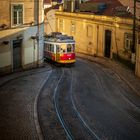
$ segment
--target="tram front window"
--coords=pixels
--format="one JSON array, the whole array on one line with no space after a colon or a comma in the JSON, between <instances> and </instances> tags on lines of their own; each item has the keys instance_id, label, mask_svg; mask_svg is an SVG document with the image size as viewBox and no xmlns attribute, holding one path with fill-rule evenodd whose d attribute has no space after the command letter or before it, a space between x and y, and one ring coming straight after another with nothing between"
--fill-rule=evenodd
<instances>
[{"instance_id":1,"label":"tram front window","mask_svg":"<svg viewBox=\"0 0 140 140\"><path fill-rule=\"evenodd\" d=\"M67 44L67 52L74 52L74 44Z\"/></svg>"},{"instance_id":2,"label":"tram front window","mask_svg":"<svg viewBox=\"0 0 140 140\"><path fill-rule=\"evenodd\" d=\"M72 52L72 48L71 44L67 44L67 52Z\"/></svg>"},{"instance_id":3,"label":"tram front window","mask_svg":"<svg viewBox=\"0 0 140 140\"><path fill-rule=\"evenodd\" d=\"M66 51L66 44L62 44L61 47L60 53L65 53Z\"/></svg>"},{"instance_id":4,"label":"tram front window","mask_svg":"<svg viewBox=\"0 0 140 140\"><path fill-rule=\"evenodd\" d=\"M69 53L74 52L74 47L75 49L74 44L62 44L60 49L60 53Z\"/></svg>"}]
</instances>

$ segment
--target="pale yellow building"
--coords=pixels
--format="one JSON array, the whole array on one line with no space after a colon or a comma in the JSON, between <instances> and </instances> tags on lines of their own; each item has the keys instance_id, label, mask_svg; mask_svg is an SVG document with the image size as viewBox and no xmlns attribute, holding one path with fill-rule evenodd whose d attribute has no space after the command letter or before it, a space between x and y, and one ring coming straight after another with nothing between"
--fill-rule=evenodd
<instances>
[{"instance_id":1,"label":"pale yellow building","mask_svg":"<svg viewBox=\"0 0 140 140\"><path fill-rule=\"evenodd\" d=\"M35 67L39 65L43 62L43 47L44 25L43 21L44 21L43 0L35 0L37 1L29 0L1 0L0 3L0 56L0 75L7 73L13 72L19 70Z\"/></svg>"},{"instance_id":2,"label":"pale yellow building","mask_svg":"<svg viewBox=\"0 0 140 140\"><path fill-rule=\"evenodd\" d=\"M56 31L58 31L70 35L74 36L74 37L76 41L76 51L82 53L83 53L94 56L107 57L111 59L117 59L117 58L121 61L125 63L128 63L128 65L132 65L132 67L134 67L136 75L140 77L140 33L138 29L140 26L140 22L136 20L136 47L135 45L136 53L136 59L134 58L133 62L133 64L131 60L132 58L132 54L131 50L133 37L133 19L131 18L112 16L98 15L93 14L89 13L71 12L56 11ZM135 61L136 60L136 67L135 66Z\"/></svg>"}]
</instances>

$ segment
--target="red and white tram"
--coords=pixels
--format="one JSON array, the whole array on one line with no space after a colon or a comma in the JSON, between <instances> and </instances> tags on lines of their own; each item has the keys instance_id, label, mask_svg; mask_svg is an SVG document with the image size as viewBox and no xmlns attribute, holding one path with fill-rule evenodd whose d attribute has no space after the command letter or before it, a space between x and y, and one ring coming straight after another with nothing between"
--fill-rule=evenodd
<instances>
[{"instance_id":1,"label":"red and white tram","mask_svg":"<svg viewBox=\"0 0 140 140\"><path fill-rule=\"evenodd\" d=\"M66 64L71 63L75 63L76 59L75 61L75 42L72 36L62 35L62 33L56 32L52 32L52 33L46 36L45 39L44 51L44 55L45 59L48 59L58 63Z\"/></svg>"}]
</instances>

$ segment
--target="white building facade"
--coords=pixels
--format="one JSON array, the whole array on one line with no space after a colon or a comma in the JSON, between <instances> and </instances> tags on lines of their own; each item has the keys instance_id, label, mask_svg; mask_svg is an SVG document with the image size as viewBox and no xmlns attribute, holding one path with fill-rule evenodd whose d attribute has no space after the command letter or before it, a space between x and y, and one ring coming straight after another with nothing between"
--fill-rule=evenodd
<instances>
[{"instance_id":1,"label":"white building facade","mask_svg":"<svg viewBox=\"0 0 140 140\"><path fill-rule=\"evenodd\" d=\"M44 25L43 21L44 21L43 0L34 1L22 0L14 0L12 1L8 0L4 0L1 2L0 13L0 75L13 72L18 70L27 69L39 66L42 64L43 60L43 50L44 42L43 38L44 34Z\"/></svg>"}]
</instances>

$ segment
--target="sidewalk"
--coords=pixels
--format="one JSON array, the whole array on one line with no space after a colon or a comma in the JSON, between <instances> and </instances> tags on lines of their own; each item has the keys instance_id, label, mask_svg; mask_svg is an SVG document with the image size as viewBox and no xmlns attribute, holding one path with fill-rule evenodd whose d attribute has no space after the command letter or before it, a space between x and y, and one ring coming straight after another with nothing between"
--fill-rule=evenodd
<instances>
[{"instance_id":1,"label":"sidewalk","mask_svg":"<svg viewBox=\"0 0 140 140\"><path fill-rule=\"evenodd\" d=\"M1 76L0 79L0 86L1 86L7 82L12 81L10 80L15 79L19 77L26 76L33 74L37 72L39 72L37 73L45 71L50 68L49 66L45 66L45 67L36 68L28 70L18 72L9 74L4 76Z\"/></svg>"},{"instance_id":2,"label":"sidewalk","mask_svg":"<svg viewBox=\"0 0 140 140\"><path fill-rule=\"evenodd\" d=\"M120 63L110 59L106 58L96 57L85 55L86 54L77 53L76 56L79 57L85 58L89 60L93 61L111 69L117 74L118 74L121 79L126 82L126 83L136 94L140 96L140 78L139 78L134 75L134 71L131 70L127 68L127 67Z\"/></svg>"}]
</instances>

